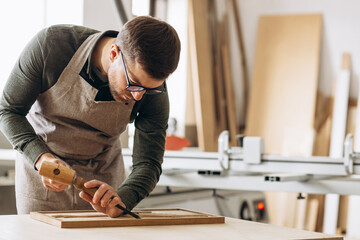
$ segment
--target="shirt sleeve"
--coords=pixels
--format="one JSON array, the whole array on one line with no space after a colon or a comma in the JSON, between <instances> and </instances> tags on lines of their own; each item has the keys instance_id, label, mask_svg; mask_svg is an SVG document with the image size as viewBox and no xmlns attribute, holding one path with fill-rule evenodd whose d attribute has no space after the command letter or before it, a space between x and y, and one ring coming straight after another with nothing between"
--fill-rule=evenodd
<instances>
[{"instance_id":1,"label":"shirt sleeve","mask_svg":"<svg viewBox=\"0 0 360 240\"><path fill-rule=\"evenodd\" d=\"M169 101L167 92L157 95L145 95L145 98L140 106L139 113L135 120L135 130L133 150L133 167L131 173L123 184L118 188L118 193L127 208L131 209L151 192L154 188L159 180L162 170L161 163L162 165L165 148L165 140L169 114Z\"/></svg>"},{"instance_id":2,"label":"shirt sleeve","mask_svg":"<svg viewBox=\"0 0 360 240\"><path fill-rule=\"evenodd\" d=\"M36 134L34 130L26 118L28 112L42 90L43 92L42 76L44 64L42 44L44 40L45 30L42 30L29 42L21 54L14 67L3 90L0 100L0 128L15 149L23 153L31 164L34 164L41 155L46 152L50 152L45 144Z\"/></svg>"}]
</instances>

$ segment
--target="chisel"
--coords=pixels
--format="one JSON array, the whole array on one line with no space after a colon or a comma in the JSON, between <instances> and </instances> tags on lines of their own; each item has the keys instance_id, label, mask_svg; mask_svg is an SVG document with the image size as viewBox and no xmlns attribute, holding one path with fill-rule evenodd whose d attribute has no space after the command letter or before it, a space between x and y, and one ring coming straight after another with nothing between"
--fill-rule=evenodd
<instances>
[{"instance_id":1,"label":"chisel","mask_svg":"<svg viewBox=\"0 0 360 240\"><path fill-rule=\"evenodd\" d=\"M83 185L86 181L85 179L79 176L77 176L76 171L67 167L63 166L60 165L52 162L44 161L41 165L39 172L40 175L48 178L60 183L68 185L74 185L74 187L81 191L83 191L93 197L98 188L87 188ZM118 204L115 206L120 209L126 214L128 214L135 218L140 219L140 218L141 217L134 213Z\"/></svg>"}]
</instances>

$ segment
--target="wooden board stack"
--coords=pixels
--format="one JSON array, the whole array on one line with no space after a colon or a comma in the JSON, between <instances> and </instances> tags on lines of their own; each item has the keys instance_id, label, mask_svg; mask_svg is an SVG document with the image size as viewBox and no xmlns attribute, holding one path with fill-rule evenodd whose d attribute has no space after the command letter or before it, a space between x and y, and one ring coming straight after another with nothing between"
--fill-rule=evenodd
<instances>
[{"instance_id":1,"label":"wooden board stack","mask_svg":"<svg viewBox=\"0 0 360 240\"><path fill-rule=\"evenodd\" d=\"M235 102L236 92L234 85L234 81L243 81L244 91L242 100L245 104L246 98L246 64L245 57L243 53L244 48L242 42L240 23L236 25L238 42L241 52L241 63L237 67L242 69L243 77L234 78L231 67L232 48L230 46L230 40L228 37L233 29L227 29L231 25L226 12L219 19L217 14L216 0L188 0L188 7L189 11L188 18L188 53L189 57L188 74L188 84L192 84L187 90L187 104L185 130L186 138L193 139L190 129L193 129L196 124L198 145L201 150L206 151L217 151L217 143L218 137L222 131L229 130L230 134L230 145L234 146L238 144L236 137L240 131L237 107L243 104ZM233 10L235 19L230 19L234 21L239 21L239 14L237 8L229 9L235 5L229 6L225 4L228 11ZM195 125L192 115L195 115Z\"/></svg>"}]
</instances>

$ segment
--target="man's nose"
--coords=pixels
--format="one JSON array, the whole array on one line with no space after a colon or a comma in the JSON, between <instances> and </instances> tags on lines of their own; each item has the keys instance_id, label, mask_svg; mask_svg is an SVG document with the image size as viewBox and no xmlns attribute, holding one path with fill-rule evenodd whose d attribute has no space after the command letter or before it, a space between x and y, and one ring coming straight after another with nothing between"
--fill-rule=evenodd
<instances>
[{"instance_id":1,"label":"man's nose","mask_svg":"<svg viewBox=\"0 0 360 240\"><path fill-rule=\"evenodd\" d=\"M138 101L141 100L141 99L145 93L147 91L145 90L138 92L131 92L132 95L134 99Z\"/></svg>"}]
</instances>

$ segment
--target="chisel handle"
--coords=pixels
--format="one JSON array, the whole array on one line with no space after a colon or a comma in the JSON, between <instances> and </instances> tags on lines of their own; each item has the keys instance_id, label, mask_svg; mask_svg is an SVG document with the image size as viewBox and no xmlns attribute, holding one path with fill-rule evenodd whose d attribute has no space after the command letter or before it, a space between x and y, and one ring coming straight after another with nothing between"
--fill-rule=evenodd
<instances>
[{"instance_id":1,"label":"chisel handle","mask_svg":"<svg viewBox=\"0 0 360 240\"><path fill-rule=\"evenodd\" d=\"M93 197L98 188L87 188L84 186L85 182L88 182L85 179L79 176L75 176L75 178L73 182L74 187L81 191L83 191L89 195Z\"/></svg>"},{"instance_id":2,"label":"chisel handle","mask_svg":"<svg viewBox=\"0 0 360 240\"><path fill-rule=\"evenodd\" d=\"M88 194L93 197L98 188L86 188L84 185L84 184L86 181L82 177L76 176L74 181L73 184L75 187L76 188L87 193ZM135 218L140 219L140 218L141 217L136 214L118 204L117 203L116 207L123 211L126 214L128 214Z\"/></svg>"}]
</instances>

